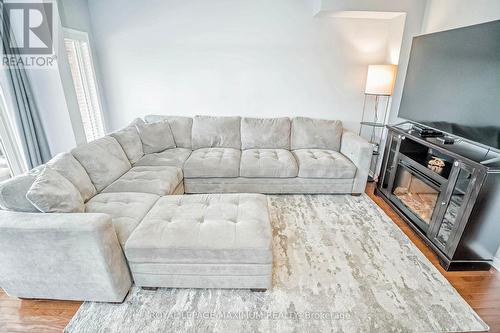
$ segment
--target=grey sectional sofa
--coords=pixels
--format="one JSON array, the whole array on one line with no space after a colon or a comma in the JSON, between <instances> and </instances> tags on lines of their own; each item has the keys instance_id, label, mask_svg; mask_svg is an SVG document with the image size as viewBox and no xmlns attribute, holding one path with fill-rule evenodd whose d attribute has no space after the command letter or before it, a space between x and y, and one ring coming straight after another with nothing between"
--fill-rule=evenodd
<instances>
[{"instance_id":1,"label":"grey sectional sofa","mask_svg":"<svg viewBox=\"0 0 500 333\"><path fill-rule=\"evenodd\" d=\"M263 193L341 193L358 194L364 191L371 159L372 147L365 139L343 129L339 121L304 118L253 118L197 116L193 118L150 115L136 120L126 128L57 156L47 164L0 184L0 286L8 293L17 297L121 302L134 281L139 286L250 288L266 289L270 286L272 262L271 231L266 215L255 215L254 211L267 212ZM81 203L68 212L59 204L67 198L57 196L60 189L51 187L44 200L43 183L39 179L46 169L55 170L64 184L76 190ZM221 246L217 238L234 225L240 233L227 241L228 247ZM192 228L205 228L197 242L190 241L188 219ZM39 196L30 194L35 186ZM213 194L188 196L182 194ZM228 193L262 193L258 194L232 194ZM208 257L212 265L205 265Z\"/></svg>"}]
</instances>

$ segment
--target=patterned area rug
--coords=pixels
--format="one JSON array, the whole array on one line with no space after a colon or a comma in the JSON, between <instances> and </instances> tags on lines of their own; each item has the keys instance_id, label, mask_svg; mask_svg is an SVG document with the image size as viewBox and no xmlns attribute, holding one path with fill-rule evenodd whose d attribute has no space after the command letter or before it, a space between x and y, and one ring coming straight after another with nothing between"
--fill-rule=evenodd
<instances>
[{"instance_id":1,"label":"patterned area rug","mask_svg":"<svg viewBox=\"0 0 500 333\"><path fill-rule=\"evenodd\" d=\"M123 305L85 302L66 328L66 332L298 332L445 332L483 331L489 328L439 272L368 196L353 197L348 195L277 195L268 197L273 227L274 255L273 289L263 293L240 290L160 289L155 292L133 288Z\"/></svg>"}]
</instances>

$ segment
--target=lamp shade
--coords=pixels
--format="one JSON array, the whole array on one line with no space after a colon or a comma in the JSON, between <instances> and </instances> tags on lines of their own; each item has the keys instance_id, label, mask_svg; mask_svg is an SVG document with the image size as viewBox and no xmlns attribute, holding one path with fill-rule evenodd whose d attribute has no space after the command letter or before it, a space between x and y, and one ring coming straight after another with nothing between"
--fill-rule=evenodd
<instances>
[{"instance_id":1,"label":"lamp shade","mask_svg":"<svg viewBox=\"0 0 500 333\"><path fill-rule=\"evenodd\" d=\"M385 95L389 96L392 95L395 81L397 66L395 65L369 65L365 91L366 94L379 95Z\"/></svg>"}]
</instances>

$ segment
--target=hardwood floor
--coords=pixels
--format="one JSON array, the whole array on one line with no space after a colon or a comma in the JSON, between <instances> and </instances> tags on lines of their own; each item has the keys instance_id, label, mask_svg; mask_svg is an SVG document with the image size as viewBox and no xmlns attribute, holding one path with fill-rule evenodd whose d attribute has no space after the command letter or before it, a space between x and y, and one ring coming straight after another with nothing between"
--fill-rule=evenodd
<instances>
[{"instance_id":1,"label":"hardwood floor","mask_svg":"<svg viewBox=\"0 0 500 333\"><path fill-rule=\"evenodd\" d=\"M464 298L490 327L490 332L500 333L500 274L494 269L488 272L446 272L440 266L437 259L433 253L384 201L373 194L374 187L372 183L367 185L367 192L370 196L388 215L450 282ZM7 296L0 288L0 332L60 332L66 325L78 309L81 302L57 301L21 300Z\"/></svg>"}]
</instances>

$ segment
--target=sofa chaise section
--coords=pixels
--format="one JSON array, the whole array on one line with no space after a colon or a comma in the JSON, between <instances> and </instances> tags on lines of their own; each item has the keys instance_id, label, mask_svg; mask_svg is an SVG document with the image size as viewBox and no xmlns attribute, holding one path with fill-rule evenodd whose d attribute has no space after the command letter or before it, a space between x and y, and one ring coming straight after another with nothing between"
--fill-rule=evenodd
<instances>
[{"instance_id":1,"label":"sofa chaise section","mask_svg":"<svg viewBox=\"0 0 500 333\"><path fill-rule=\"evenodd\" d=\"M126 242L133 231L139 224L145 216L158 200L160 197L157 195L147 193L127 192L122 192L118 193L100 193L87 202L85 210L86 213L100 213L109 215L120 243L123 246Z\"/></svg>"}]
</instances>

